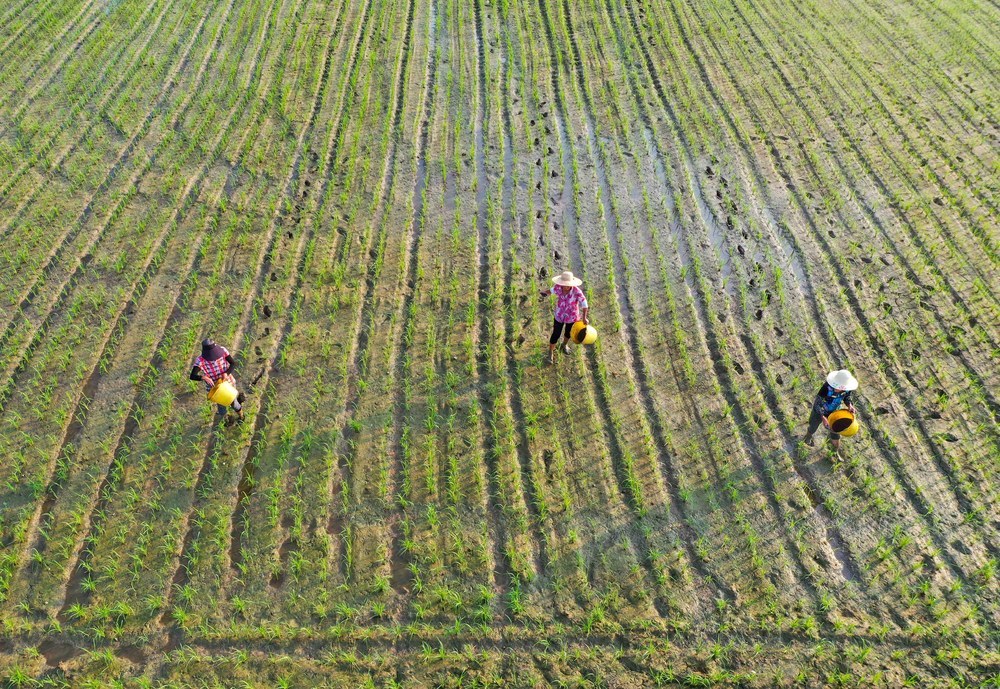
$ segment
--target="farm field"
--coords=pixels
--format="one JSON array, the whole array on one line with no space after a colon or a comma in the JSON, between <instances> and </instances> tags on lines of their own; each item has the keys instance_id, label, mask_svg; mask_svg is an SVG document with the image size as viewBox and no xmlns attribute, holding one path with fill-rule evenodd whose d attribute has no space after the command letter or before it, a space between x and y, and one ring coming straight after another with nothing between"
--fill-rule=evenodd
<instances>
[{"instance_id":1,"label":"farm field","mask_svg":"<svg viewBox=\"0 0 1000 689\"><path fill-rule=\"evenodd\" d=\"M0 7L0 681L11 687L972 687L1000 685L1000 4L992 0L219 0L12 0ZM861 431L835 456L821 433L814 447L802 443L811 402L830 369L856 374ZM538 293L565 269L582 277L599 343L547 362L553 304ZM207 335L235 352L247 419L228 428L187 373Z\"/></svg>"}]
</instances>

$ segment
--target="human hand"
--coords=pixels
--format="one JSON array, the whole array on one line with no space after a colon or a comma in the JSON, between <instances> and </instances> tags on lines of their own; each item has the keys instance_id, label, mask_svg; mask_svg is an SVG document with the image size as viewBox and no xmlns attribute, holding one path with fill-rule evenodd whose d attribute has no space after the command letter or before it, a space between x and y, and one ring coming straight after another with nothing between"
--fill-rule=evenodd
<instances>
[{"instance_id":1,"label":"human hand","mask_svg":"<svg viewBox=\"0 0 1000 689\"><path fill-rule=\"evenodd\" d=\"M583 317L582 321L585 326L589 326L589 320L587 317Z\"/></svg>"},{"instance_id":2,"label":"human hand","mask_svg":"<svg viewBox=\"0 0 1000 689\"><path fill-rule=\"evenodd\" d=\"M857 414L855 406L853 404L849 404L848 407L849 411L853 414Z\"/></svg>"},{"instance_id":3,"label":"human hand","mask_svg":"<svg viewBox=\"0 0 1000 689\"><path fill-rule=\"evenodd\" d=\"M827 418L828 417L822 417L822 422L825 428L830 429L830 425Z\"/></svg>"}]
</instances>

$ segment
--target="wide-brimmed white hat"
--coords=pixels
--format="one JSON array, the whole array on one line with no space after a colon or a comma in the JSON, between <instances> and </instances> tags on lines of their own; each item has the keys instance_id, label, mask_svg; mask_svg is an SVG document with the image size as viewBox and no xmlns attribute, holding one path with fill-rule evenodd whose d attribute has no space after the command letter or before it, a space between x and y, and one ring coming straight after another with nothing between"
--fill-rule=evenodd
<instances>
[{"instance_id":1,"label":"wide-brimmed white hat","mask_svg":"<svg viewBox=\"0 0 1000 689\"><path fill-rule=\"evenodd\" d=\"M565 271L560 275L553 278L552 282L558 285L570 287L582 285L582 280L574 276L571 271Z\"/></svg>"},{"instance_id":2,"label":"wide-brimmed white hat","mask_svg":"<svg viewBox=\"0 0 1000 689\"><path fill-rule=\"evenodd\" d=\"M847 370L837 370L829 373L827 377L827 383L833 388L850 391L856 390L859 384L856 378Z\"/></svg>"}]
</instances>

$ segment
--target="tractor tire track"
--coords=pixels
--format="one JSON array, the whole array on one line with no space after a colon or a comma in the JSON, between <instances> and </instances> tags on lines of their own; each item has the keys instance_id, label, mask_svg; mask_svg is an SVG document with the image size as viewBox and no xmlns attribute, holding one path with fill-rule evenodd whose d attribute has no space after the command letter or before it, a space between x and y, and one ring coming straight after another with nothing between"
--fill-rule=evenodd
<instances>
[{"instance_id":1,"label":"tractor tire track","mask_svg":"<svg viewBox=\"0 0 1000 689\"><path fill-rule=\"evenodd\" d=\"M400 615L405 616L406 601L413 578L405 546L401 522L406 518L405 497L400 477L405 474L406 447L404 438L409 422L407 391L409 386L401 382L409 375L410 342L408 333L415 327L416 317L415 297L418 289L421 242L426 222L425 205L428 185L429 169L427 159L429 147L429 130L434 120L435 90L438 66L436 58L438 9L436 0L431 0L428 14L427 63L424 81L424 92L415 137L417 143L415 165L416 171L412 197L413 210L403 267L406 283L403 287L404 294L392 323L400 323L400 332L394 332L392 339L399 343L390 356L388 367L395 372L396 390L394 403L393 458L389 468L389 493L391 502L397 502L397 510L389 517L391 585L399 601Z\"/></svg>"},{"instance_id":2,"label":"tractor tire track","mask_svg":"<svg viewBox=\"0 0 1000 689\"><path fill-rule=\"evenodd\" d=\"M415 17L415 0L408 0L407 21L394 76L394 103L390 126L391 132L371 227L377 228L365 248L371 260L365 271L365 278L354 321L357 325L347 357L349 363L345 402L336 422L339 430L337 437L341 439L341 450L338 454L338 472L348 491L353 494L352 466L357 432L350 426L350 419L361 400L363 377L367 371L371 335L375 326L375 287L381 275L388 228L388 207L395 189L396 156L402 133L402 120L406 86L412 52L413 28ZM338 546L331 549L331 556L336 558L336 563L331 563L338 574L346 579L350 576L345 555L347 549L348 527L342 527L335 507L341 495L335 476L331 475L329 489L331 510L326 526L328 537Z\"/></svg>"},{"instance_id":3,"label":"tractor tire track","mask_svg":"<svg viewBox=\"0 0 1000 689\"><path fill-rule=\"evenodd\" d=\"M544 0L539 0L538 4L543 21L550 59L556 121L562 152L564 180L567 186L564 195L569 194L569 217L574 221L564 223L573 263L581 268L581 274L587 274L579 229L575 221L578 211L569 180L576 175L571 140L567 129L564 98L557 77L558 61L552 21ZM590 348L587 354L594 392L620 495L624 503L641 519L644 509L628 478L628 458L613 417L611 395L606 383L601 380L597 373L599 366L596 353ZM684 552L690 564L705 584L713 586L730 601L735 599L735 594L731 587L708 569L707 564L697 554L693 544L697 539L683 511L676 489L676 476L668 474L670 499L667 509L671 522L678 531ZM655 564L650 557L651 547L643 529L638 527L628 534L632 547L651 579L655 581ZM566 68L577 73L578 80L582 79L579 49L570 33L573 65ZM670 608L658 597L654 597L654 604L659 615L666 620L671 617ZM585 118L588 130L588 144L592 134L592 118L589 108L589 96L584 96ZM662 469L666 456L665 445L660 445L657 449ZM623 307L623 317L630 317L629 303ZM606 181L602 167L597 179ZM648 399L643 391L643 408ZM596 169L600 161L594 159Z\"/></svg>"},{"instance_id":4,"label":"tractor tire track","mask_svg":"<svg viewBox=\"0 0 1000 689\"><path fill-rule=\"evenodd\" d=\"M229 558L231 570L235 573L241 572L244 559L243 530L244 515L252 497L259 450L264 446L267 419L273 391L269 384L271 375L278 370L277 356L291 331L290 317L282 329L277 345L256 384L263 380L264 391L261 407L256 416L252 440L240 473L240 478L231 519ZM312 133L318 119L330 77L330 66L335 50L331 39L324 60L319 83L320 87L313 103L307 126L300 141L305 141L308 137L305 132ZM335 158L347 110L348 89L353 79L347 79L338 99L339 109L336 119L337 125L326 142L326 148L330 161ZM371 6L370 0L365 6L358 28L346 60L350 65L349 74L355 74L360 54L359 46L365 41L368 13ZM320 222L319 212L324 196L322 190L316 198L318 209L299 242L311 241ZM301 155L293 165L294 177L286 182L284 198L292 198L292 186L298 182ZM300 262L289 303L294 304L301 289L304 264ZM294 198L301 198L309 179L304 178ZM333 165L328 165L322 189L326 187ZM343 1L334 24L340 25L340 13L349 0ZM267 274L265 269L257 275ZM341 43L342 35L336 43ZM277 223L277 215L272 223Z\"/></svg>"},{"instance_id":5,"label":"tractor tire track","mask_svg":"<svg viewBox=\"0 0 1000 689\"><path fill-rule=\"evenodd\" d=\"M491 338L489 305L492 301L489 278L493 263L488 218L488 196L489 180L485 163L486 133L489 123L487 103L488 85L486 67L487 62L481 0L473 0L474 38L476 49L476 84L474 136L476 179L476 217L478 266L477 270L476 293L478 330L475 339L476 377L482 438L482 447L487 479L486 514L489 533L493 535L493 585L504 605L503 613L509 617L512 613L507 596L520 585L520 579L509 554L511 538L503 506L500 501L503 491L500 485L500 448L491 426L489 416L494 408L494 395L489 392L493 375L490 370L489 350Z\"/></svg>"},{"instance_id":6,"label":"tractor tire track","mask_svg":"<svg viewBox=\"0 0 1000 689\"><path fill-rule=\"evenodd\" d=\"M515 220L514 203L514 176L513 129L511 121L509 97L509 75L512 56L508 54L508 41L498 35L500 70L502 142L503 165L499 223L501 231L501 261L506 277L503 293L503 352L509 384L504 386L507 407L511 410L518 437L516 448L518 454L522 493L530 518L533 539L536 544L534 560L535 572L544 576L549 567L548 542L545 526L543 490L536 476L535 462L530 453L524 402L521 393L521 371L513 345L514 319L515 308L512 290L515 280L513 270L515 250L512 229Z\"/></svg>"}]
</instances>

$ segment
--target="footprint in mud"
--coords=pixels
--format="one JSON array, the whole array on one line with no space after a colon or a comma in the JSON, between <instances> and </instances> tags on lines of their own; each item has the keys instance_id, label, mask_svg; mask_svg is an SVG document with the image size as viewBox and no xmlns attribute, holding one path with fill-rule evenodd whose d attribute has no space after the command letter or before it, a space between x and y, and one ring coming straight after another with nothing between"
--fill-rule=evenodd
<instances>
[{"instance_id":1,"label":"footprint in mud","mask_svg":"<svg viewBox=\"0 0 1000 689\"><path fill-rule=\"evenodd\" d=\"M737 361L733 361L733 366L737 373L741 375L745 374L745 368Z\"/></svg>"},{"instance_id":2,"label":"footprint in mud","mask_svg":"<svg viewBox=\"0 0 1000 689\"><path fill-rule=\"evenodd\" d=\"M552 471L552 461L555 457L555 453L551 450L542 450L542 460L545 464L545 471Z\"/></svg>"},{"instance_id":3,"label":"footprint in mud","mask_svg":"<svg viewBox=\"0 0 1000 689\"><path fill-rule=\"evenodd\" d=\"M270 276L271 283L272 282L277 282L278 280L277 276L275 272L272 272Z\"/></svg>"},{"instance_id":4,"label":"footprint in mud","mask_svg":"<svg viewBox=\"0 0 1000 689\"><path fill-rule=\"evenodd\" d=\"M266 318L270 318L272 314L272 312L269 306L268 305L264 305L263 310L264 315Z\"/></svg>"}]
</instances>

